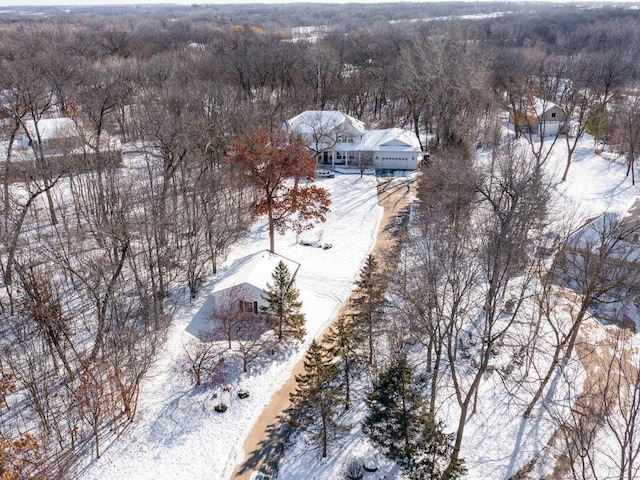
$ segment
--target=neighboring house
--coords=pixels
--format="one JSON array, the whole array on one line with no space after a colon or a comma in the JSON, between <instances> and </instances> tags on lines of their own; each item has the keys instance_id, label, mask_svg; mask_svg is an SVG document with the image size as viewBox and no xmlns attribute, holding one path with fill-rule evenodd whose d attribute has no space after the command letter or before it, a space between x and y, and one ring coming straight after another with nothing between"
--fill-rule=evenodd
<instances>
[{"instance_id":1,"label":"neighboring house","mask_svg":"<svg viewBox=\"0 0 640 480\"><path fill-rule=\"evenodd\" d=\"M587 222L567 239L555 260L558 265L568 270L578 268L584 272L592 270L597 273L605 271L611 274L611 281L627 288L638 289L640 284L640 229L639 210L640 204L637 199L633 206L624 215L614 212L606 212ZM607 265L604 270L600 265L600 261Z\"/></svg>"},{"instance_id":2,"label":"neighboring house","mask_svg":"<svg viewBox=\"0 0 640 480\"><path fill-rule=\"evenodd\" d=\"M68 117L40 119L36 122L32 120L25 121L23 130L15 145L15 154L12 159L11 165L0 165L1 174L7 173L12 178L36 178L46 173L50 175L73 173L80 173L109 166L118 166L121 161L121 142L117 137L109 135L106 131L101 133L98 159L95 150L97 139L88 131Z\"/></svg>"},{"instance_id":3,"label":"neighboring house","mask_svg":"<svg viewBox=\"0 0 640 480\"><path fill-rule=\"evenodd\" d=\"M633 201L625 213L621 216L618 221L620 232L620 238L633 243L640 243L640 196Z\"/></svg>"},{"instance_id":4,"label":"neighboring house","mask_svg":"<svg viewBox=\"0 0 640 480\"><path fill-rule=\"evenodd\" d=\"M29 140L35 148L39 148L39 142L41 142L44 155L60 155L93 153L97 140L95 134L78 124L68 117L59 117L55 118L42 119L36 122L28 119L25 123L26 133L25 137L28 144ZM120 152L121 148L120 141L105 131L101 131L99 151L104 152Z\"/></svg>"},{"instance_id":5,"label":"neighboring house","mask_svg":"<svg viewBox=\"0 0 640 480\"><path fill-rule=\"evenodd\" d=\"M363 122L337 111L306 111L283 123L283 129L291 133L296 133L303 137L316 159L318 165L336 167L359 167L363 166L386 170L415 170L422 159L422 153L419 141L412 132L396 128L367 131Z\"/></svg>"},{"instance_id":6,"label":"neighboring house","mask_svg":"<svg viewBox=\"0 0 640 480\"><path fill-rule=\"evenodd\" d=\"M263 298L268 283L273 283L272 275L281 260L288 268L293 282L300 265L299 263L266 250L242 258L234 262L230 267L227 273L221 280L217 282L212 292L215 311L226 314L232 312L253 314L258 315L262 306L267 306L267 302Z\"/></svg>"},{"instance_id":7,"label":"neighboring house","mask_svg":"<svg viewBox=\"0 0 640 480\"><path fill-rule=\"evenodd\" d=\"M73 120L69 118L62 117L56 118L42 119L36 122L32 120L28 120L25 124L27 135L27 141L31 143L34 149L42 149L44 155L57 155L69 153L75 150L80 149L84 146L83 133Z\"/></svg>"},{"instance_id":8,"label":"neighboring house","mask_svg":"<svg viewBox=\"0 0 640 480\"><path fill-rule=\"evenodd\" d=\"M510 112L510 121L513 125L517 125L522 131L527 130L529 133L538 135L553 136L562 133L567 119L564 113L560 107L554 103L538 98L533 97L521 103L515 110Z\"/></svg>"}]
</instances>

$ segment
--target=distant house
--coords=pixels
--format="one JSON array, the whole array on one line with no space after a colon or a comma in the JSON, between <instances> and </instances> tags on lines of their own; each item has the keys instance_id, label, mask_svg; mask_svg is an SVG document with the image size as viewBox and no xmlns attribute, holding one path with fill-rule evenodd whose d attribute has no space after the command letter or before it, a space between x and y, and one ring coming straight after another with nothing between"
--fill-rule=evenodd
<instances>
[{"instance_id":1,"label":"distant house","mask_svg":"<svg viewBox=\"0 0 640 480\"><path fill-rule=\"evenodd\" d=\"M315 156L318 165L329 167L352 167L357 168L363 165L385 170L415 170L422 159L422 151L419 142L414 133L398 128L367 131L363 122L338 111L306 111L283 123L283 129L291 133L296 133L304 139Z\"/></svg>"},{"instance_id":2,"label":"distant house","mask_svg":"<svg viewBox=\"0 0 640 480\"><path fill-rule=\"evenodd\" d=\"M567 239L556 258L556 264L568 270L579 268L584 271L607 272L612 275L612 282L637 290L640 285L640 242L639 231L640 222L638 218L640 204L637 200L631 210L622 215L615 212L606 212L587 222Z\"/></svg>"},{"instance_id":3,"label":"distant house","mask_svg":"<svg viewBox=\"0 0 640 480\"><path fill-rule=\"evenodd\" d=\"M72 152L74 150L81 149L84 145L82 128L81 130L72 119L64 117L58 118L42 119L37 121L29 120L25 124L27 139L36 150L42 148L44 155L58 155Z\"/></svg>"},{"instance_id":4,"label":"distant house","mask_svg":"<svg viewBox=\"0 0 640 480\"><path fill-rule=\"evenodd\" d=\"M618 220L620 238L633 243L640 244L640 197L637 197L627 209L625 213Z\"/></svg>"},{"instance_id":5,"label":"distant house","mask_svg":"<svg viewBox=\"0 0 640 480\"><path fill-rule=\"evenodd\" d=\"M25 123L26 135L26 141L31 143L34 148L39 148L41 144L44 155L58 155L77 154L94 151L97 141L95 134L70 118L66 117L41 119L37 121L29 120ZM101 131L99 150L103 152L119 152L121 148L120 141L105 131Z\"/></svg>"},{"instance_id":6,"label":"distant house","mask_svg":"<svg viewBox=\"0 0 640 480\"><path fill-rule=\"evenodd\" d=\"M557 105L549 101L534 97L525 100L518 105L515 111L510 111L510 122L520 128L521 131L526 131L534 135L554 136L563 132L567 118L561 108Z\"/></svg>"},{"instance_id":7,"label":"distant house","mask_svg":"<svg viewBox=\"0 0 640 480\"><path fill-rule=\"evenodd\" d=\"M121 143L119 139L103 131L100 137L99 158L96 154L97 140L91 131L87 130L70 118L66 117L45 118L37 121L27 120L24 124L24 129L16 144L16 154L13 158L10 166L4 165L0 166L3 172L8 172L10 178L36 178L44 174L57 174L80 173L109 166L118 166L121 161Z\"/></svg>"},{"instance_id":8,"label":"distant house","mask_svg":"<svg viewBox=\"0 0 640 480\"><path fill-rule=\"evenodd\" d=\"M281 260L287 267L293 280L299 268L300 264L283 256L264 250L235 261L230 267L227 273L215 286L212 292L215 310L219 312L233 312L253 314L257 315L262 307L268 305L262 297L266 290L267 284L273 282L272 275Z\"/></svg>"}]
</instances>

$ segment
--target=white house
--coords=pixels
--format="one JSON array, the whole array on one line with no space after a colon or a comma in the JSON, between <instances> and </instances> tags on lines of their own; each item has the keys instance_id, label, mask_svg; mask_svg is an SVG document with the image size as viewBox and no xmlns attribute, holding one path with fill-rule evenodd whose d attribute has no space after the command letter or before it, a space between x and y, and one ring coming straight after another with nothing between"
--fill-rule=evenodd
<instances>
[{"instance_id":1,"label":"white house","mask_svg":"<svg viewBox=\"0 0 640 480\"><path fill-rule=\"evenodd\" d=\"M398 128L389 128L391 129L374 130L368 131L364 136L361 142L356 148L356 161L363 152L370 153L373 158L373 166L377 169L402 170L415 170L422 159L422 152L420 144L416 135L412 132Z\"/></svg>"},{"instance_id":2,"label":"white house","mask_svg":"<svg viewBox=\"0 0 640 480\"><path fill-rule=\"evenodd\" d=\"M415 170L422 159L422 153L419 141L412 132L396 128L367 131L363 122L338 111L306 111L283 123L283 129L289 132L298 134L303 137L314 154L318 165L336 167L358 167L362 165L371 166L377 169L398 170Z\"/></svg>"},{"instance_id":3,"label":"white house","mask_svg":"<svg viewBox=\"0 0 640 480\"><path fill-rule=\"evenodd\" d=\"M267 305L262 297L266 290L267 284L273 282L272 275L281 260L287 267L293 280L299 268L300 264L283 256L264 250L237 260L231 265L227 273L215 286L212 291L215 311L222 313L232 312L255 314L260 313L260 308Z\"/></svg>"},{"instance_id":4,"label":"white house","mask_svg":"<svg viewBox=\"0 0 640 480\"><path fill-rule=\"evenodd\" d=\"M316 156L318 163L324 165L346 165L349 160L355 160L354 149L360 143L366 131L364 123L350 116L337 111L313 111L309 110L302 113L283 123L283 129L291 133L295 133L303 137Z\"/></svg>"},{"instance_id":5,"label":"white house","mask_svg":"<svg viewBox=\"0 0 640 480\"><path fill-rule=\"evenodd\" d=\"M25 125L28 140L32 142L37 149L38 141L42 142L42 147L46 154L68 153L72 150L80 148L84 145L82 128L81 130L72 119L64 117L58 118L41 119L36 122L32 120L28 120Z\"/></svg>"},{"instance_id":6,"label":"white house","mask_svg":"<svg viewBox=\"0 0 640 480\"><path fill-rule=\"evenodd\" d=\"M551 136L557 135L565 125L566 117L563 111L559 106L552 102L535 97L531 97L519 105L516 112L510 112L510 120L512 124L517 124L520 128L524 128L528 129L530 133L538 135Z\"/></svg>"},{"instance_id":7,"label":"white house","mask_svg":"<svg viewBox=\"0 0 640 480\"><path fill-rule=\"evenodd\" d=\"M96 146L97 139L94 133L86 129L80 124L67 117L41 119L36 122L28 119L25 123L25 140L28 144L29 140L38 149L38 141L42 142L42 147L44 155L60 155L77 154L91 152ZM101 133L99 149L104 152L120 152L121 148L120 140L103 130Z\"/></svg>"}]
</instances>

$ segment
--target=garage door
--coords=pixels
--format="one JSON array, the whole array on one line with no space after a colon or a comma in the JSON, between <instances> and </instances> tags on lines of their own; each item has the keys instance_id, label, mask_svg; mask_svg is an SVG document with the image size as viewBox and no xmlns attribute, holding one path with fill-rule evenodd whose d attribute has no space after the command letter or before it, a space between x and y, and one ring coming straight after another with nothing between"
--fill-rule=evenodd
<instances>
[{"instance_id":1,"label":"garage door","mask_svg":"<svg viewBox=\"0 0 640 480\"><path fill-rule=\"evenodd\" d=\"M380 169L397 170L407 170L409 167L409 161L407 158L397 157L383 157L380 162Z\"/></svg>"},{"instance_id":2,"label":"garage door","mask_svg":"<svg viewBox=\"0 0 640 480\"><path fill-rule=\"evenodd\" d=\"M544 135L547 136L554 136L557 134L559 127L559 122L550 121L546 121L544 125Z\"/></svg>"}]
</instances>

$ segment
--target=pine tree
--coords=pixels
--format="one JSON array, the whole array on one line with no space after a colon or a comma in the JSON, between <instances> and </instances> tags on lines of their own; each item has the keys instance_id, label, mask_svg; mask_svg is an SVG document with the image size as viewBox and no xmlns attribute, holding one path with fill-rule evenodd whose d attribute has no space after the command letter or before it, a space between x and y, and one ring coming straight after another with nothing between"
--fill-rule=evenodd
<instances>
[{"instance_id":1,"label":"pine tree","mask_svg":"<svg viewBox=\"0 0 640 480\"><path fill-rule=\"evenodd\" d=\"M369 255L361 271L360 276L356 283L356 288L352 295L350 307L353 312L355 330L357 336L364 345L368 365L374 365L375 355L375 341L380 332L380 326L382 322L385 307L387 303L385 297L385 284L384 279L379 270L377 262L373 256Z\"/></svg>"},{"instance_id":2,"label":"pine tree","mask_svg":"<svg viewBox=\"0 0 640 480\"><path fill-rule=\"evenodd\" d=\"M342 315L335 322L325 340L329 347L329 353L338 358L337 367L341 385L344 393L344 410L350 409L350 387L352 375L360 360L356 347L355 329L352 320L346 316Z\"/></svg>"},{"instance_id":3,"label":"pine tree","mask_svg":"<svg viewBox=\"0 0 640 480\"><path fill-rule=\"evenodd\" d=\"M342 400L342 393L336 381L337 370L328 351L314 340L311 344L304 360L305 373L296 376L297 389L289 395L292 406L290 410L290 421L294 427L312 432L314 441L320 442L322 450L322 458L326 457L329 439L342 429L336 421L336 407Z\"/></svg>"},{"instance_id":4,"label":"pine tree","mask_svg":"<svg viewBox=\"0 0 640 480\"><path fill-rule=\"evenodd\" d=\"M269 283L265 292L262 298L269 304L261 310L266 317L268 324L273 328L277 335L278 341L288 338L293 338L296 340L302 340L306 333L304 325L305 321L304 313L299 312L302 304L298 299L299 292L294 283L288 268L284 262L280 261L272 275L273 283Z\"/></svg>"},{"instance_id":5,"label":"pine tree","mask_svg":"<svg viewBox=\"0 0 640 480\"><path fill-rule=\"evenodd\" d=\"M373 442L379 446L387 457L399 463L407 472L410 478L429 480L438 480L445 478L456 479L464 473L463 461L458 461L447 471L452 451L452 436L444 433L442 423L437 421L429 412L418 389L412 370L405 356L401 356L389 364L380 374L371 391L367 395L365 402L369 410L364 422L363 429Z\"/></svg>"}]
</instances>

